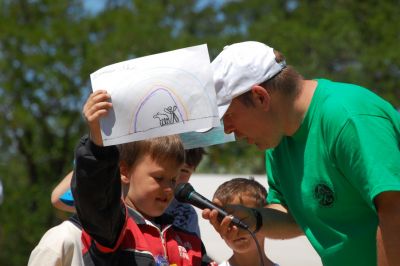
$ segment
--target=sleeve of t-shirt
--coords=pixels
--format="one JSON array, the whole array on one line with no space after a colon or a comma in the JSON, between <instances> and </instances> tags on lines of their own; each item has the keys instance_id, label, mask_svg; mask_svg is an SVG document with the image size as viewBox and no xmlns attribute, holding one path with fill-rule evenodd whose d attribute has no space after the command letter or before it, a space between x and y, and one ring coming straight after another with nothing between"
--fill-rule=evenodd
<instances>
[{"instance_id":1,"label":"sleeve of t-shirt","mask_svg":"<svg viewBox=\"0 0 400 266\"><path fill-rule=\"evenodd\" d=\"M273 150L267 150L265 154L266 164L266 170L269 189L268 188L267 203L270 204L280 204L286 206L286 201L285 201L283 196L280 191L280 188L279 183L274 177L274 169L275 169L273 160L271 155L272 151Z\"/></svg>"},{"instance_id":2,"label":"sleeve of t-shirt","mask_svg":"<svg viewBox=\"0 0 400 266\"><path fill-rule=\"evenodd\" d=\"M374 197L382 192L391 190L400 191L400 138L391 122L386 118L377 116L365 115L358 115L349 119L345 124L340 132L333 148L333 156L339 168L351 184L359 190L363 198L370 204L371 208L375 210L373 202Z\"/></svg>"},{"instance_id":3,"label":"sleeve of t-shirt","mask_svg":"<svg viewBox=\"0 0 400 266\"><path fill-rule=\"evenodd\" d=\"M74 201L71 189L69 189L59 197L59 200L65 204L72 207L74 206Z\"/></svg>"},{"instance_id":4,"label":"sleeve of t-shirt","mask_svg":"<svg viewBox=\"0 0 400 266\"><path fill-rule=\"evenodd\" d=\"M52 249L46 248L43 249L39 248L35 248L32 252L29 259L28 264L28 266L40 266L45 264L50 265L62 265L62 259L60 254L56 251Z\"/></svg>"}]
</instances>

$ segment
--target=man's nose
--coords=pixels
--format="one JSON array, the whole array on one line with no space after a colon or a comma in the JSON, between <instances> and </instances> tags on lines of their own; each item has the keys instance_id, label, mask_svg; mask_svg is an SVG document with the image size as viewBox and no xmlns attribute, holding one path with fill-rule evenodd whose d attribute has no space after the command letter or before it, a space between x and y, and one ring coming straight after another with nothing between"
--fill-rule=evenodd
<instances>
[{"instance_id":1,"label":"man's nose","mask_svg":"<svg viewBox=\"0 0 400 266\"><path fill-rule=\"evenodd\" d=\"M232 123L229 120L231 119L226 119L224 116L223 121L224 130L225 134L229 134L233 132L234 130Z\"/></svg>"}]
</instances>

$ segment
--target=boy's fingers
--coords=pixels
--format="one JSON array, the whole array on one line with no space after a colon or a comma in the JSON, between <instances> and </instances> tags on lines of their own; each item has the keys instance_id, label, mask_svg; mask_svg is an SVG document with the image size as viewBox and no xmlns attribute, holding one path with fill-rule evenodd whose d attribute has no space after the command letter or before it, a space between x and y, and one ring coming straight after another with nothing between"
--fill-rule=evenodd
<instances>
[{"instance_id":1,"label":"boy's fingers","mask_svg":"<svg viewBox=\"0 0 400 266\"><path fill-rule=\"evenodd\" d=\"M91 122L100 117L105 115L112 106L112 103L107 101L95 102L97 101L88 101L85 105L83 109L83 114L85 118L88 122Z\"/></svg>"},{"instance_id":2,"label":"boy's fingers","mask_svg":"<svg viewBox=\"0 0 400 266\"><path fill-rule=\"evenodd\" d=\"M84 106L84 108L87 107L89 107L95 104L95 103L107 101L111 98L111 95L108 94L107 91L99 90L100 91L96 91L89 95L89 97Z\"/></svg>"}]
</instances>

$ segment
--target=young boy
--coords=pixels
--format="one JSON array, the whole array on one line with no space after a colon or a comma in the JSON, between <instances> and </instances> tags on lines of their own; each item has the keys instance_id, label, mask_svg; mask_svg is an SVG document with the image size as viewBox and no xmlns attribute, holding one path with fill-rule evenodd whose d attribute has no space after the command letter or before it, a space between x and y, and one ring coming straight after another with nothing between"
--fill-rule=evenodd
<instances>
[{"instance_id":1,"label":"young boy","mask_svg":"<svg viewBox=\"0 0 400 266\"><path fill-rule=\"evenodd\" d=\"M223 207L232 204L238 204L252 208L263 208L266 204L266 199L267 193L265 188L259 183L253 179L235 178L220 185L214 194L213 201L217 204ZM260 233L255 234L258 242L263 253L259 254L255 241L247 231L241 230L240 231L237 238L232 241L225 241L232 250L233 254L228 260L218 264L221 266L237 266L260 265L260 254L264 264L266 266L278 265L272 262L264 253L264 236Z\"/></svg>"},{"instance_id":2,"label":"young boy","mask_svg":"<svg viewBox=\"0 0 400 266\"><path fill-rule=\"evenodd\" d=\"M81 249L82 249L81 240L81 225L75 214L70 218L58 225L49 229L43 236L38 244L32 251L27 265L32 266L47 264L46 265L72 266L71 265L77 266L84 265ZM189 204L179 202L174 199L165 212L173 218L173 225L189 232L193 232L200 238L200 232L197 214L193 207ZM73 171L70 171L63 179L52 192L51 201L54 207L64 211L75 213L74 200L70 188ZM205 152L203 148L194 148L185 150L185 162L180 172L177 183L185 183L189 181L190 177L200 163Z\"/></svg>"},{"instance_id":3,"label":"young boy","mask_svg":"<svg viewBox=\"0 0 400 266\"><path fill-rule=\"evenodd\" d=\"M112 105L109 101L110 95L105 91L97 91L90 95L83 109L83 114L89 126L90 132L90 138L82 138L76 150L74 175L71 183L76 209L83 228L82 238L83 244L83 257L86 265L199 265L214 264L202 260L206 252L201 241L195 234L189 233L172 225L166 216L162 215L173 198L173 192L180 169L184 161L184 152L182 144L178 136L171 136L139 141L121 145L119 150L116 146L103 147L100 131L99 118L107 114ZM121 202L121 180L127 190L127 196Z\"/></svg>"},{"instance_id":4,"label":"young boy","mask_svg":"<svg viewBox=\"0 0 400 266\"><path fill-rule=\"evenodd\" d=\"M182 203L174 199L165 212L173 217L174 217L174 225L190 232L195 232L200 238L200 231L198 223L198 217L196 212L190 204ZM74 201L70 187L73 171L70 171L52 191L51 198L52 205L56 208L65 211L75 213ZM200 147L185 150L185 162L180 172L177 183L187 183L201 161L205 152L204 148Z\"/></svg>"}]
</instances>

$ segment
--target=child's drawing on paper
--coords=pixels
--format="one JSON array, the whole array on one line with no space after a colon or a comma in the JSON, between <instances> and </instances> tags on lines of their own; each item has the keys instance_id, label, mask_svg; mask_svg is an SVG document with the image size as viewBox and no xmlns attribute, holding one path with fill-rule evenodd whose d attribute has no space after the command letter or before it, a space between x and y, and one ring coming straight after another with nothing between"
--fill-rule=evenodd
<instances>
[{"instance_id":1,"label":"child's drawing on paper","mask_svg":"<svg viewBox=\"0 0 400 266\"><path fill-rule=\"evenodd\" d=\"M165 88L157 88L147 94L133 114L132 121L132 127L130 133L143 132L147 130L178 123L183 123L188 120L188 112L179 98L171 91ZM152 115L153 120L148 117ZM141 123L141 121L146 122L146 123ZM144 124L147 123L147 128ZM153 111L150 109L153 108Z\"/></svg>"},{"instance_id":2,"label":"child's drawing on paper","mask_svg":"<svg viewBox=\"0 0 400 266\"><path fill-rule=\"evenodd\" d=\"M201 45L135 59L108 66L97 71L91 75L92 86L93 90L104 89L110 94L113 105L113 111L111 115L101 120L102 132L104 145L111 145L154 137L193 131L199 129L220 126L208 52L206 45Z\"/></svg>"}]
</instances>

